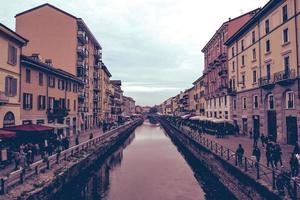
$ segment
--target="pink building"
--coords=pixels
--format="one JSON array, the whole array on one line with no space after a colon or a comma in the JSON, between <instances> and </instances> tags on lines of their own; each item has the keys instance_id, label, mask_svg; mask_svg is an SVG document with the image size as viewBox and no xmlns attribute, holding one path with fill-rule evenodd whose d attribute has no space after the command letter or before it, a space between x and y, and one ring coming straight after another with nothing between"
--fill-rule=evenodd
<instances>
[{"instance_id":1,"label":"pink building","mask_svg":"<svg viewBox=\"0 0 300 200\"><path fill-rule=\"evenodd\" d=\"M230 19L221 26L202 50L205 55L205 66L203 74L204 78L205 93L206 103L206 116L208 117L228 119L230 115L229 103L230 99L229 95L231 91L228 91L228 70L227 53L228 49L224 43L229 38L253 16L259 9L252 11L233 19Z\"/></svg>"}]
</instances>

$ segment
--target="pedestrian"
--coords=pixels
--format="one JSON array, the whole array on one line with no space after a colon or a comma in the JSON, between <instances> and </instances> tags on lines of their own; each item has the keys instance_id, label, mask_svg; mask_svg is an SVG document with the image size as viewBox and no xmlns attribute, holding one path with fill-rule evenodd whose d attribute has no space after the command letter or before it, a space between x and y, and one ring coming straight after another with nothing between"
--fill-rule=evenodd
<instances>
[{"instance_id":1,"label":"pedestrian","mask_svg":"<svg viewBox=\"0 0 300 200\"><path fill-rule=\"evenodd\" d=\"M237 149L236 152L236 158L239 165L242 165L242 159L244 154L244 150L241 144L239 144Z\"/></svg>"},{"instance_id":2,"label":"pedestrian","mask_svg":"<svg viewBox=\"0 0 300 200\"><path fill-rule=\"evenodd\" d=\"M14 170L17 170L19 168L20 162L20 153L17 151L15 151L14 154L15 168Z\"/></svg>"},{"instance_id":3,"label":"pedestrian","mask_svg":"<svg viewBox=\"0 0 300 200\"><path fill-rule=\"evenodd\" d=\"M270 143L268 143L266 147L266 153L267 163L267 167L269 167L271 165L272 168L274 168L273 161L273 152L274 154L273 149L273 145Z\"/></svg>"},{"instance_id":4,"label":"pedestrian","mask_svg":"<svg viewBox=\"0 0 300 200\"><path fill-rule=\"evenodd\" d=\"M93 139L93 133L91 132L89 136L89 139Z\"/></svg>"},{"instance_id":5,"label":"pedestrian","mask_svg":"<svg viewBox=\"0 0 300 200\"><path fill-rule=\"evenodd\" d=\"M32 162L32 149L31 151L30 147L26 153L26 166L29 167Z\"/></svg>"},{"instance_id":6,"label":"pedestrian","mask_svg":"<svg viewBox=\"0 0 300 200\"><path fill-rule=\"evenodd\" d=\"M253 134L252 129L250 127L249 134L251 140L253 136Z\"/></svg>"},{"instance_id":7,"label":"pedestrian","mask_svg":"<svg viewBox=\"0 0 300 200\"><path fill-rule=\"evenodd\" d=\"M263 133L262 133L260 137L262 145L262 148L266 147L265 146L265 137Z\"/></svg>"},{"instance_id":8,"label":"pedestrian","mask_svg":"<svg viewBox=\"0 0 300 200\"><path fill-rule=\"evenodd\" d=\"M283 167L282 158L282 151L280 145L277 143L276 142L274 149L274 160L276 169L277 169L277 165L279 161L281 167Z\"/></svg>"},{"instance_id":9,"label":"pedestrian","mask_svg":"<svg viewBox=\"0 0 300 200\"><path fill-rule=\"evenodd\" d=\"M253 150L252 155L255 156L257 164L258 163L260 162L261 153L260 150L256 145Z\"/></svg>"},{"instance_id":10,"label":"pedestrian","mask_svg":"<svg viewBox=\"0 0 300 200\"><path fill-rule=\"evenodd\" d=\"M77 135L75 139L75 145L79 145L79 136Z\"/></svg>"},{"instance_id":11,"label":"pedestrian","mask_svg":"<svg viewBox=\"0 0 300 200\"><path fill-rule=\"evenodd\" d=\"M291 174L292 178L298 176L299 172L299 163L297 157L296 159L296 154L292 154L291 158L289 162L291 170Z\"/></svg>"},{"instance_id":12,"label":"pedestrian","mask_svg":"<svg viewBox=\"0 0 300 200\"><path fill-rule=\"evenodd\" d=\"M258 145L259 136L259 132L257 131L256 130L253 134L253 145L254 147ZM251 130L251 132L252 132L252 131Z\"/></svg>"}]
</instances>

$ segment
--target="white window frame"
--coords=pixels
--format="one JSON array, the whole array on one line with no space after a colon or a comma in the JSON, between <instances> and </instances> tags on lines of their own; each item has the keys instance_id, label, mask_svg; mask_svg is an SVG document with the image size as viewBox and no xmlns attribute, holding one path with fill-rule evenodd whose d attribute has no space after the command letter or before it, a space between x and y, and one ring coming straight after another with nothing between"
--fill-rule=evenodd
<instances>
[{"instance_id":1,"label":"white window frame","mask_svg":"<svg viewBox=\"0 0 300 200\"><path fill-rule=\"evenodd\" d=\"M286 92L285 103L286 101L286 109L295 109L295 93L293 91L290 91ZM292 102L292 107L289 107L289 102L290 98L289 100L290 95L289 97L290 93L291 95L292 100L291 98Z\"/></svg>"}]
</instances>

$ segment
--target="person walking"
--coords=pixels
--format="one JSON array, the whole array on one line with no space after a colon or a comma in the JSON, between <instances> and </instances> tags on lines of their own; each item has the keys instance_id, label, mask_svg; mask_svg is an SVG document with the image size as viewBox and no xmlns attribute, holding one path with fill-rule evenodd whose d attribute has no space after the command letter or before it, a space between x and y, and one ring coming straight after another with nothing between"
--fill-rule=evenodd
<instances>
[{"instance_id":1,"label":"person walking","mask_svg":"<svg viewBox=\"0 0 300 200\"><path fill-rule=\"evenodd\" d=\"M253 135L253 145L254 147L258 145L259 136L259 132L257 131L255 131ZM252 130L251 131L252 133Z\"/></svg>"},{"instance_id":2,"label":"person walking","mask_svg":"<svg viewBox=\"0 0 300 200\"><path fill-rule=\"evenodd\" d=\"M274 163L277 170L277 165L279 161L281 167L283 167L282 158L282 151L280 145L277 143L276 142L274 149Z\"/></svg>"},{"instance_id":3,"label":"person walking","mask_svg":"<svg viewBox=\"0 0 300 200\"><path fill-rule=\"evenodd\" d=\"M272 168L274 168L273 161L273 145L270 143L268 143L266 147L266 153L267 163L267 167L269 167L271 165Z\"/></svg>"},{"instance_id":4,"label":"person walking","mask_svg":"<svg viewBox=\"0 0 300 200\"><path fill-rule=\"evenodd\" d=\"M15 166L14 170L18 170L20 163L20 154L17 150L16 152L15 150L14 155Z\"/></svg>"},{"instance_id":5,"label":"person walking","mask_svg":"<svg viewBox=\"0 0 300 200\"><path fill-rule=\"evenodd\" d=\"M255 156L257 164L258 163L260 162L261 153L260 150L256 145L253 150L252 155Z\"/></svg>"},{"instance_id":6,"label":"person walking","mask_svg":"<svg viewBox=\"0 0 300 200\"><path fill-rule=\"evenodd\" d=\"M241 144L240 143L236 151L236 157L238 164L238 165L242 165L242 159L244 154L244 150Z\"/></svg>"},{"instance_id":7,"label":"person walking","mask_svg":"<svg viewBox=\"0 0 300 200\"><path fill-rule=\"evenodd\" d=\"M296 159L296 154L292 154L291 158L289 162L291 170L291 175L293 179L295 177L298 176L299 172L299 163L297 157Z\"/></svg>"},{"instance_id":8,"label":"person walking","mask_svg":"<svg viewBox=\"0 0 300 200\"><path fill-rule=\"evenodd\" d=\"M77 134L75 141L75 145L79 145L79 136Z\"/></svg>"},{"instance_id":9,"label":"person walking","mask_svg":"<svg viewBox=\"0 0 300 200\"><path fill-rule=\"evenodd\" d=\"M263 133L262 133L260 137L262 146L263 149L265 146L265 137Z\"/></svg>"}]
</instances>

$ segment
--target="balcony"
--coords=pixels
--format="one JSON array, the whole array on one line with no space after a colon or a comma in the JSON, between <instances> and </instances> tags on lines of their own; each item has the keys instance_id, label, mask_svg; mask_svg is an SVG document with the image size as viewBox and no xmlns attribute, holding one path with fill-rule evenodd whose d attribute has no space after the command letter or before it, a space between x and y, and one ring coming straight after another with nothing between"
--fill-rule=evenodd
<instances>
[{"instance_id":1,"label":"balcony","mask_svg":"<svg viewBox=\"0 0 300 200\"><path fill-rule=\"evenodd\" d=\"M235 88L228 88L227 91L228 95L232 96L236 96L237 92Z\"/></svg>"},{"instance_id":2,"label":"balcony","mask_svg":"<svg viewBox=\"0 0 300 200\"><path fill-rule=\"evenodd\" d=\"M94 95L93 97L93 101L98 101L99 100L99 96L98 95Z\"/></svg>"},{"instance_id":3,"label":"balcony","mask_svg":"<svg viewBox=\"0 0 300 200\"><path fill-rule=\"evenodd\" d=\"M87 71L85 67L80 65L78 65L77 68L77 77L83 77L87 75Z\"/></svg>"},{"instance_id":4,"label":"balcony","mask_svg":"<svg viewBox=\"0 0 300 200\"><path fill-rule=\"evenodd\" d=\"M228 70L226 69L221 69L223 70L219 71L218 75L223 78L226 78L228 73Z\"/></svg>"},{"instance_id":5,"label":"balcony","mask_svg":"<svg viewBox=\"0 0 300 200\"><path fill-rule=\"evenodd\" d=\"M274 82L280 84L278 85L283 85L283 86L292 84L292 82L293 84L296 77L296 74L294 69L288 69L290 70L286 70L279 72L275 73L274 76Z\"/></svg>"},{"instance_id":6,"label":"balcony","mask_svg":"<svg viewBox=\"0 0 300 200\"><path fill-rule=\"evenodd\" d=\"M86 48L83 46L79 46L78 45L77 50L78 55L82 57L82 58L86 58L88 56L88 52Z\"/></svg>"},{"instance_id":7,"label":"balcony","mask_svg":"<svg viewBox=\"0 0 300 200\"><path fill-rule=\"evenodd\" d=\"M216 59L214 62L214 66L219 67L221 64L222 63L218 60L220 59Z\"/></svg>"},{"instance_id":8,"label":"balcony","mask_svg":"<svg viewBox=\"0 0 300 200\"><path fill-rule=\"evenodd\" d=\"M100 78L100 77L99 73L95 72L93 73L93 77L95 80L99 80Z\"/></svg>"},{"instance_id":9,"label":"balcony","mask_svg":"<svg viewBox=\"0 0 300 200\"><path fill-rule=\"evenodd\" d=\"M264 89L269 90L267 89L271 89L273 88L275 84L274 85L274 80L271 79L273 78L266 76L265 76L259 79L259 86L263 88Z\"/></svg>"},{"instance_id":10,"label":"balcony","mask_svg":"<svg viewBox=\"0 0 300 200\"><path fill-rule=\"evenodd\" d=\"M9 102L9 98L5 95L5 92L1 91L0 92L0 105L1 105L5 104Z\"/></svg>"},{"instance_id":11,"label":"balcony","mask_svg":"<svg viewBox=\"0 0 300 200\"><path fill-rule=\"evenodd\" d=\"M221 62L226 62L227 61L227 57L226 53L222 53L219 57Z\"/></svg>"},{"instance_id":12,"label":"balcony","mask_svg":"<svg viewBox=\"0 0 300 200\"><path fill-rule=\"evenodd\" d=\"M97 92L101 91L100 90L100 86L98 85L94 85L94 86L93 90Z\"/></svg>"},{"instance_id":13,"label":"balcony","mask_svg":"<svg viewBox=\"0 0 300 200\"><path fill-rule=\"evenodd\" d=\"M48 119L62 119L67 116L68 116L69 112L69 110L65 108L55 107L57 108L51 108L47 109L47 115Z\"/></svg>"},{"instance_id":14,"label":"balcony","mask_svg":"<svg viewBox=\"0 0 300 200\"><path fill-rule=\"evenodd\" d=\"M100 69L101 68L101 64L99 63L95 64L94 65L95 70L96 69Z\"/></svg>"},{"instance_id":15,"label":"balcony","mask_svg":"<svg viewBox=\"0 0 300 200\"><path fill-rule=\"evenodd\" d=\"M219 92L223 94L226 94L227 90L228 92L228 87L225 85L220 85L218 89Z\"/></svg>"},{"instance_id":16,"label":"balcony","mask_svg":"<svg viewBox=\"0 0 300 200\"><path fill-rule=\"evenodd\" d=\"M100 49L96 49L98 50L95 50L94 54L95 58L101 60L102 58L102 50Z\"/></svg>"},{"instance_id":17,"label":"balcony","mask_svg":"<svg viewBox=\"0 0 300 200\"><path fill-rule=\"evenodd\" d=\"M85 32L86 31L78 31L77 34L77 36L80 42L84 44L87 44L88 42L88 38Z\"/></svg>"},{"instance_id":18,"label":"balcony","mask_svg":"<svg viewBox=\"0 0 300 200\"><path fill-rule=\"evenodd\" d=\"M96 107L97 108L93 108L93 112L96 113L100 113L101 111L101 109Z\"/></svg>"}]
</instances>

